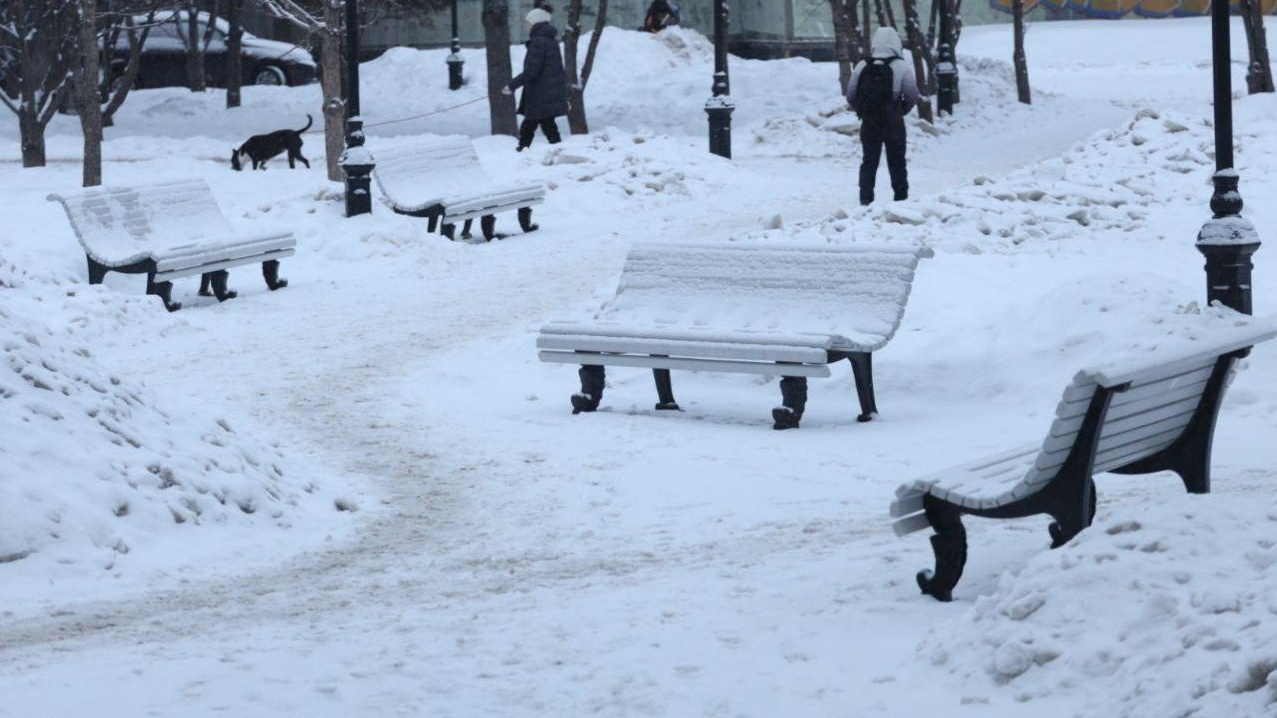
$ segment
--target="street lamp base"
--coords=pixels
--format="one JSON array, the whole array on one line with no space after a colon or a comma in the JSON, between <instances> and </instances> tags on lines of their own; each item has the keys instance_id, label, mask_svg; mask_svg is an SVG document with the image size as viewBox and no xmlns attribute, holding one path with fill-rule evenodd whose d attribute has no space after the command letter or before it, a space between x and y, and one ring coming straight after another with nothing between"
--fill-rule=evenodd
<instances>
[{"instance_id":1,"label":"street lamp base","mask_svg":"<svg viewBox=\"0 0 1277 718\"><path fill-rule=\"evenodd\" d=\"M705 109L708 116L709 132L709 151L713 154L728 159L732 158L732 143L731 118L734 108L729 98L722 96L711 98Z\"/></svg>"}]
</instances>

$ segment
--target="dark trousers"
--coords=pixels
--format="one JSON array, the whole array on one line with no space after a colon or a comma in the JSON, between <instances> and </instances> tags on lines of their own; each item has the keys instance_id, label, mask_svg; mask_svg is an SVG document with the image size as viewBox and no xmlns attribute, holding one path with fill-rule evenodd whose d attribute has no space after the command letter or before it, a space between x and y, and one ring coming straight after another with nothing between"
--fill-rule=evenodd
<instances>
[{"instance_id":1,"label":"dark trousers","mask_svg":"<svg viewBox=\"0 0 1277 718\"><path fill-rule=\"evenodd\" d=\"M892 188L896 199L903 199L907 197L909 187L907 174L906 155L907 140L905 136L894 137L871 133L861 133L863 156L859 177L860 201L866 203L873 201L876 178L884 145L886 150L887 162Z\"/></svg>"},{"instance_id":2,"label":"dark trousers","mask_svg":"<svg viewBox=\"0 0 1277 718\"><path fill-rule=\"evenodd\" d=\"M519 147L527 147L531 145L536 130L538 126L550 144L558 144L561 139L556 120L552 118L537 120L525 118L520 125L519 136Z\"/></svg>"}]
</instances>

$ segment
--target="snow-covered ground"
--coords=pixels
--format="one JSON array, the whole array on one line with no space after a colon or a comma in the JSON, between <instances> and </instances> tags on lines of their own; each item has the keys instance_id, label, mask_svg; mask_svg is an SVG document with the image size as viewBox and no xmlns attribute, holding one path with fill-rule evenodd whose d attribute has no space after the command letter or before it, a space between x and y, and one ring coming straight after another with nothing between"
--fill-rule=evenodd
<instances>
[{"instance_id":1,"label":"snow-covered ground","mask_svg":"<svg viewBox=\"0 0 1277 718\"><path fill-rule=\"evenodd\" d=\"M483 103L370 132L373 152L386 153L421 133L472 135L490 173L548 183L539 232L489 244L451 243L379 205L372 216L343 220L340 189L324 180L319 137L307 137L312 170L231 173L224 156L248 134L301 124L318 109L317 88L247 88L245 108L225 113L220 95L156 89L131 96L104 146L108 185L204 176L234 225L296 232L300 252L282 265L290 287L270 294L249 268L230 273L240 297L221 306L178 281L182 312L166 315L134 276L88 287L75 238L48 193L78 185L78 134L72 119L54 120L48 169L19 170L16 126L0 125L0 353L0 716L579 716L1260 716L1277 714L1277 445L1264 440L1277 422L1277 349L1258 347L1229 393L1216 435L1214 495L1185 497L1175 476L1100 477L1097 524L1065 548L1048 552L1045 521L968 522L972 556L953 605L919 597L912 574L931 560L924 537L894 538L885 511L897 483L1018 443L1040 440L1062 388L1083 363L1191 338L1221 317L1201 306L1205 281L1192 239L1208 212L1212 161L1207 23L1199 21L1037 24L1028 35L1036 104L1015 104L1008 27L967 28L963 38L963 103L933 129L912 126L910 202L854 208L857 120L840 108L835 67L796 60L733 63L736 160L706 155L703 106L712 62L704 37L607 31L588 95L594 134L516 155L512 139L487 137ZM602 412L572 417L573 367L537 363L532 338L541 322L589 309L609 294L632 241L726 241L735 237L768 242L925 241L937 254L922 263L901 332L876 360L880 420L860 425L849 368L814 382L802 430L771 432L769 410L780 397L773 378L675 373L681 414L655 413L650 373L612 369ZM398 50L363 67L365 115L370 123L443 109L472 98L483 84L481 52L467 54L468 88L448 93L442 52ZM1276 190L1277 100L1263 96L1237 102L1238 162L1248 214L1263 237L1277 237L1277 215L1262 199ZM1256 257L1256 314L1274 315L1273 273L1263 250Z\"/></svg>"}]
</instances>

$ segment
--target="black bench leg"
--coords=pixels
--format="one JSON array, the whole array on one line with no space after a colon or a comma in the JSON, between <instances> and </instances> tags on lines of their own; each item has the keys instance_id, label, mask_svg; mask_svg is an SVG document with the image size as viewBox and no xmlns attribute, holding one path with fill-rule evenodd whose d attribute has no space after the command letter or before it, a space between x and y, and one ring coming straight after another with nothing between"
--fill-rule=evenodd
<instances>
[{"instance_id":1,"label":"black bench leg","mask_svg":"<svg viewBox=\"0 0 1277 718\"><path fill-rule=\"evenodd\" d=\"M961 509L928 494L923 498L925 514L935 533L930 539L935 559L935 571L923 570L917 574L916 579L921 592L943 602L952 601L952 591L961 578L967 557L966 532L961 520Z\"/></svg>"},{"instance_id":2,"label":"black bench leg","mask_svg":"<svg viewBox=\"0 0 1277 718\"><path fill-rule=\"evenodd\" d=\"M669 369L664 369L654 368L653 373L657 390L659 403L655 405L655 410L670 410L677 411L681 410L675 400L672 389L672 382Z\"/></svg>"},{"instance_id":3,"label":"black bench leg","mask_svg":"<svg viewBox=\"0 0 1277 718\"><path fill-rule=\"evenodd\" d=\"M600 404L605 385L605 374L604 367L599 365L584 365L578 370L581 383L581 392L572 395L571 400L574 415L583 412L594 412Z\"/></svg>"},{"instance_id":4,"label":"black bench leg","mask_svg":"<svg viewBox=\"0 0 1277 718\"><path fill-rule=\"evenodd\" d=\"M220 302L237 297L237 292L229 290L227 286L229 273L225 270L220 270L205 274L204 276L209 278L214 294Z\"/></svg>"},{"instance_id":5,"label":"black bench leg","mask_svg":"<svg viewBox=\"0 0 1277 718\"><path fill-rule=\"evenodd\" d=\"M167 311L172 312L180 310L182 304L171 301L172 282L156 282L154 272L147 273L147 294L158 296L162 301Z\"/></svg>"},{"instance_id":6,"label":"black bench leg","mask_svg":"<svg viewBox=\"0 0 1277 718\"><path fill-rule=\"evenodd\" d=\"M428 215L428 232L432 233L436 231L438 227L439 215L435 214Z\"/></svg>"},{"instance_id":7,"label":"black bench leg","mask_svg":"<svg viewBox=\"0 0 1277 718\"><path fill-rule=\"evenodd\" d=\"M496 220L495 215L485 215L480 218L481 230L486 241L492 241L496 236L495 226Z\"/></svg>"},{"instance_id":8,"label":"black bench leg","mask_svg":"<svg viewBox=\"0 0 1277 718\"><path fill-rule=\"evenodd\" d=\"M200 285L198 292L198 295L203 297L214 296L211 287L212 273L202 273Z\"/></svg>"},{"instance_id":9,"label":"black bench leg","mask_svg":"<svg viewBox=\"0 0 1277 718\"><path fill-rule=\"evenodd\" d=\"M88 273L89 283L93 285L102 283L106 274L108 271L108 267L94 260L86 255L88 267Z\"/></svg>"},{"instance_id":10,"label":"black bench leg","mask_svg":"<svg viewBox=\"0 0 1277 718\"><path fill-rule=\"evenodd\" d=\"M1049 511L1055 520L1047 527L1052 540L1051 548L1059 548L1067 543L1080 532L1091 525L1097 508L1097 493L1094 481L1088 476L1076 483L1077 488L1070 491L1072 500L1066 500L1053 506ZM1075 483L1057 478L1054 483L1062 487Z\"/></svg>"},{"instance_id":11,"label":"black bench leg","mask_svg":"<svg viewBox=\"0 0 1277 718\"><path fill-rule=\"evenodd\" d=\"M872 353L854 353L849 356L849 361L852 366L861 412L856 419L860 422L868 422L878 413L875 396L872 368Z\"/></svg>"},{"instance_id":12,"label":"black bench leg","mask_svg":"<svg viewBox=\"0 0 1277 718\"><path fill-rule=\"evenodd\" d=\"M528 233L535 231L540 227L532 222L532 213L533 211L531 207L525 207L519 209L517 213L518 218L518 222L523 232Z\"/></svg>"},{"instance_id":13,"label":"black bench leg","mask_svg":"<svg viewBox=\"0 0 1277 718\"><path fill-rule=\"evenodd\" d=\"M773 408L774 429L779 430L798 428L801 419L804 412L807 399L807 377L785 377L781 378L780 385L783 406Z\"/></svg>"},{"instance_id":14,"label":"black bench leg","mask_svg":"<svg viewBox=\"0 0 1277 718\"><path fill-rule=\"evenodd\" d=\"M468 239L472 237L472 232L473 218L465 219L462 230L461 235L463 239Z\"/></svg>"},{"instance_id":15,"label":"black bench leg","mask_svg":"<svg viewBox=\"0 0 1277 718\"><path fill-rule=\"evenodd\" d=\"M441 227L441 234L451 240L455 240L455 236L456 228L454 224L444 222Z\"/></svg>"},{"instance_id":16,"label":"black bench leg","mask_svg":"<svg viewBox=\"0 0 1277 718\"><path fill-rule=\"evenodd\" d=\"M262 270L264 279L269 290L274 291L282 288L288 286L288 280L279 277L279 260L269 260L262 263Z\"/></svg>"}]
</instances>

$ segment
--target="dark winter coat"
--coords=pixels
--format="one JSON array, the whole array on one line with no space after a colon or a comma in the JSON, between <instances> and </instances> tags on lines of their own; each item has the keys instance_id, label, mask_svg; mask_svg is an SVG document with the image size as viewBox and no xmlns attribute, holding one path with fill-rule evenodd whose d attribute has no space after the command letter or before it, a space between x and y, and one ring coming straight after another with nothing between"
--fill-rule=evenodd
<instances>
[{"instance_id":1,"label":"dark winter coat","mask_svg":"<svg viewBox=\"0 0 1277 718\"><path fill-rule=\"evenodd\" d=\"M568 109L566 72L557 38L558 33L552 24L543 21L531 29L522 72L511 81L510 89L524 88L520 104L520 110L528 120L543 120L565 115Z\"/></svg>"}]
</instances>

